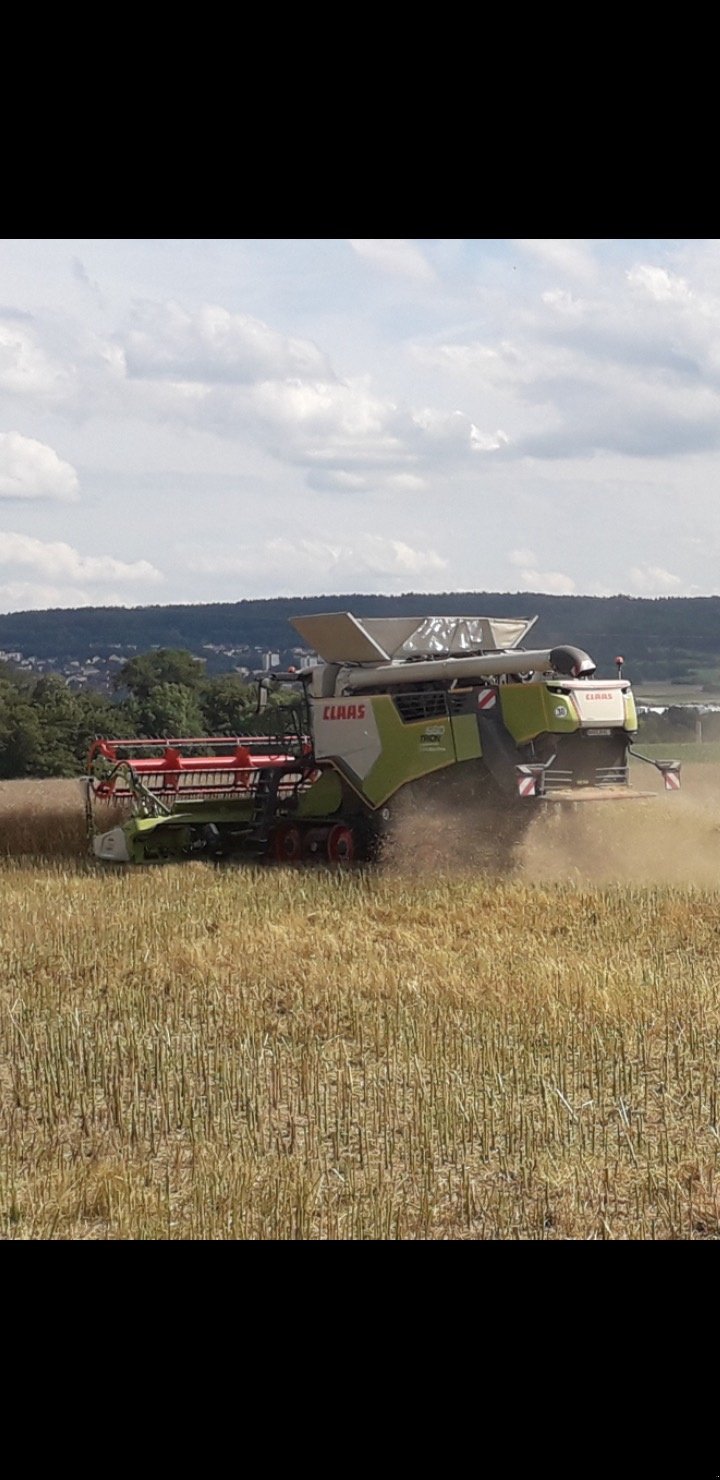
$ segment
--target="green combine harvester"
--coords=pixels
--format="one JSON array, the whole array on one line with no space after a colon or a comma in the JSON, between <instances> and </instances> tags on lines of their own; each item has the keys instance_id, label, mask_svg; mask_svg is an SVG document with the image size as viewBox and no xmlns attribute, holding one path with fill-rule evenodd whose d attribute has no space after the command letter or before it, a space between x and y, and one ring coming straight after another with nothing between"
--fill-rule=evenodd
<instances>
[{"instance_id":1,"label":"green combine harvester","mask_svg":"<svg viewBox=\"0 0 720 1480\"><path fill-rule=\"evenodd\" d=\"M520 647L537 618L427 617L356 618L348 612L295 618L291 624L319 659L296 672L260 678L258 711L235 737L96 739L91 749L84 785L88 826L94 854L103 861L141 864L183 857L224 856L268 857L286 863L319 856L334 864L374 859L392 833L394 817L409 803L418 814L434 799L447 805L448 825L475 823L499 854L513 847L540 809L654 796L630 787L628 763L638 725L633 695L618 658L615 678L597 680L592 658L572 645L537 651ZM639 757L658 769L669 791L680 786L680 763ZM261 707L270 685L279 683L289 702Z\"/></svg>"}]
</instances>

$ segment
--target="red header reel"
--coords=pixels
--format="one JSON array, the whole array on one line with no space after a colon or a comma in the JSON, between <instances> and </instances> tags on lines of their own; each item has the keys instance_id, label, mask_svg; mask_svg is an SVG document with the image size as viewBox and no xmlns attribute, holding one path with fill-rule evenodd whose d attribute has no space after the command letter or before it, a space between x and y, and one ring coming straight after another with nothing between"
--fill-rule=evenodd
<instances>
[{"instance_id":1,"label":"red header reel","mask_svg":"<svg viewBox=\"0 0 720 1480\"><path fill-rule=\"evenodd\" d=\"M309 740L302 741L298 751L271 749L277 738L254 736L245 742L238 737L189 737L173 739L99 739L93 742L88 756L87 772L92 782L94 796L101 801L120 801L136 796L138 782L144 792L160 799L167 805L185 798L229 797L246 794L254 787L260 774L276 771L286 774L308 771L312 764L312 748Z\"/></svg>"}]
</instances>

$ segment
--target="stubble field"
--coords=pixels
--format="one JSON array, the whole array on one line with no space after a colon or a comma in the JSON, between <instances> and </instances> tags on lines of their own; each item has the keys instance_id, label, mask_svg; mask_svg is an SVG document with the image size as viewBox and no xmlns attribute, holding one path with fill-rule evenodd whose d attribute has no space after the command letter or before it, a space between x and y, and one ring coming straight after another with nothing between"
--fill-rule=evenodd
<instances>
[{"instance_id":1,"label":"stubble field","mask_svg":"<svg viewBox=\"0 0 720 1480\"><path fill-rule=\"evenodd\" d=\"M645 803L606 804L535 822L513 872L499 876L475 857L476 825L449 836L446 818L428 813L382 868L355 872L193 863L136 871L103 870L86 858L81 798L75 782L5 783L0 788L0 1231L4 1239L718 1239L720 1232L720 769L687 768L684 792Z\"/></svg>"}]
</instances>

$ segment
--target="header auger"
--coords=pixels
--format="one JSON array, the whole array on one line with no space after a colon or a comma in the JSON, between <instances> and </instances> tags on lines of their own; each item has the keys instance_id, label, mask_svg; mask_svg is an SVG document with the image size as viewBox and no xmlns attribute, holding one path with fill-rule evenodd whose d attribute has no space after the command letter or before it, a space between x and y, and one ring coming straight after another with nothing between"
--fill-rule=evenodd
<instances>
[{"instance_id":1,"label":"header auger","mask_svg":"<svg viewBox=\"0 0 720 1480\"><path fill-rule=\"evenodd\" d=\"M670 791L680 786L678 761L652 761L632 750L638 722L629 681L619 676L598 680L592 658L574 646L526 650L519 645L537 620L475 617L356 618L348 612L295 618L291 624L319 655L320 663L283 676L290 702L265 708L232 737L97 739L90 750L85 788L87 820L94 854L104 861L141 863L182 857L242 855L290 862L318 856L334 863L375 858L391 827L400 800L422 807L430 796L447 803L449 827L461 819L486 833L490 845L515 842L542 808L654 797L629 785L629 755L656 766ZM117 813L108 827L109 807Z\"/></svg>"}]
</instances>

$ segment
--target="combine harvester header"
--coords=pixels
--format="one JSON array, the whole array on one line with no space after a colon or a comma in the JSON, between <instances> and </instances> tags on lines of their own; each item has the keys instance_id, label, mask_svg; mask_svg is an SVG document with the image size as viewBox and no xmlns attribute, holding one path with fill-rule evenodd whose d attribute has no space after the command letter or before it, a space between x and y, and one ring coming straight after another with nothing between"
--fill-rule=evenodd
<instances>
[{"instance_id":1,"label":"combine harvester header","mask_svg":"<svg viewBox=\"0 0 720 1480\"><path fill-rule=\"evenodd\" d=\"M573 645L531 650L520 646L538 618L446 617L357 618L348 612L294 618L291 624L322 661L297 672L259 677L258 712L235 737L97 739L91 749L84 783L88 826L96 856L107 861L140 863L187 856L241 855L291 861L314 856L337 862L374 858L389 832L399 797L422 808L429 797L440 797L465 825L469 815L500 849L515 844L542 807L654 797L630 786L629 755L656 767L669 791L680 786L679 761L651 761L632 749L638 723L630 682L622 677L622 658L614 678L598 680L590 656ZM280 682L293 687L287 702L268 706L266 690ZM110 803L120 810L114 825L101 825Z\"/></svg>"}]
</instances>

